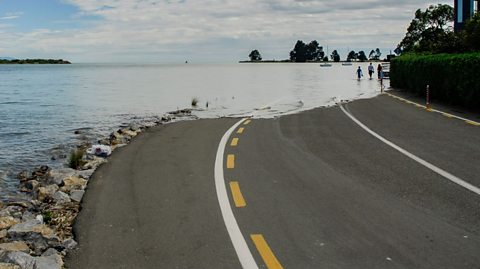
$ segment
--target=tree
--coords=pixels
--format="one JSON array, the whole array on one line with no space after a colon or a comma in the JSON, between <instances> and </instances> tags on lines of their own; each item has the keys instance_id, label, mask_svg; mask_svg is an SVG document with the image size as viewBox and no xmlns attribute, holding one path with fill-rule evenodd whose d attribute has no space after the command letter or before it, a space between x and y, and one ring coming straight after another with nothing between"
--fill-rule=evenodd
<instances>
[{"instance_id":1,"label":"tree","mask_svg":"<svg viewBox=\"0 0 480 269\"><path fill-rule=\"evenodd\" d=\"M337 62L341 61L340 60L340 56L337 51L338 50L334 50L331 55L330 58L331 56L332 61Z\"/></svg>"},{"instance_id":2,"label":"tree","mask_svg":"<svg viewBox=\"0 0 480 269\"><path fill-rule=\"evenodd\" d=\"M262 57L258 50L255 49L254 51L253 49L249 55L250 60L253 61L261 61L262 59Z\"/></svg>"},{"instance_id":3,"label":"tree","mask_svg":"<svg viewBox=\"0 0 480 269\"><path fill-rule=\"evenodd\" d=\"M405 52L413 51L422 52L450 52L457 41L451 25L454 19L454 11L451 6L444 4L439 4L436 6L432 5L423 12L419 9L415 12L415 16L408 27L407 32L402 41L398 44L398 48Z\"/></svg>"},{"instance_id":4,"label":"tree","mask_svg":"<svg viewBox=\"0 0 480 269\"><path fill-rule=\"evenodd\" d=\"M379 48L374 49L376 50L371 50L369 54L369 57L367 57L371 60L379 60L382 54Z\"/></svg>"},{"instance_id":5,"label":"tree","mask_svg":"<svg viewBox=\"0 0 480 269\"><path fill-rule=\"evenodd\" d=\"M357 53L354 51L350 51L348 55L347 56L347 62L349 62L353 60L356 60L357 58Z\"/></svg>"},{"instance_id":6,"label":"tree","mask_svg":"<svg viewBox=\"0 0 480 269\"><path fill-rule=\"evenodd\" d=\"M376 53L375 58L376 56L376 60L379 60L382 54L379 48L376 48L375 53Z\"/></svg>"},{"instance_id":7,"label":"tree","mask_svg":"<svg viewBox=\"0 0 480 269\"><path fill-rule=\"evenodd\" d=\"M366 56L364 51L359 51L357 57L358 60L362 62L367 61L368 59Z\"/></svg>"},{"instance_id":8,"label":"tree","mask_svg":"<svg viewBox=\"0 0 480 269\"><path fill-rule=\"evenodd\" d=\"M290 60L294 62L306 62L306 52L307 50L306 45L303 41L299 40L298 40L294 47L294 48L290 53Z\"/></svg>"},{"instance_id":9,"label":"tree","mask_svg":"<svg viewBox=\"0 0 480 269\"><path fill-rule=\"evenodd\" d=\"M294 48L290 53L290 60L295 62L318 61L322 60L323 59L325 54L322 47L319 44L316 40L311 41L308 45L303 42L304 41L298 40Z\"/></svg>"},{"instance_id":10,"label":"tree","mask_svg":"<svg viewBox=\"0 0 480 269\"><path fill-rule=\"evenodd\" d=\"M465 46L467 50L474 51L480 51L480 14L478 11L471 19L467 21L464 29L463 34Z\"/></svg>"}]
</instances>

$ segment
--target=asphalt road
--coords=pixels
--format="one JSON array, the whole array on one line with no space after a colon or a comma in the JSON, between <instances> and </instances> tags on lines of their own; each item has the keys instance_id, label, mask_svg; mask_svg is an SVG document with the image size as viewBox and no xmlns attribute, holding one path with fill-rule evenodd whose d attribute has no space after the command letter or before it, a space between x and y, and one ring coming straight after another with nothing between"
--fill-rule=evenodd
<instances>
[{"instance_id":1,"label":"asphalt road","mask_svg":"<svg viewBox=\"0 0 480 269\"><path fill-rule=\"evenodd\" d=\"M253 120L247 125L242 124L243 132L232 134L225 149L225 159L234 156L231 164L225 163L224 177L235 219L259 268L480 268L480 195L461 187L392 148L365 131L344 114L339 107L314 110L270 120ZM221 136L238 120L219 119L177 123L152 129L126 147L114 153L109 162L98 170L91 181L75 229L80 248L68 256L67 268L242 268L223 221L215 189L214 172L215 155ZM343 107L373 131L413 154L475 186L480 186L480 127L423 110L384 95L376 98L348 103ZM233 196L241 193L246 203L237 208ZM230 192L231 181L237 182L237 189ZM238 138L236 147L231 145L232 138Z\"/></svg>"}]
</instances>

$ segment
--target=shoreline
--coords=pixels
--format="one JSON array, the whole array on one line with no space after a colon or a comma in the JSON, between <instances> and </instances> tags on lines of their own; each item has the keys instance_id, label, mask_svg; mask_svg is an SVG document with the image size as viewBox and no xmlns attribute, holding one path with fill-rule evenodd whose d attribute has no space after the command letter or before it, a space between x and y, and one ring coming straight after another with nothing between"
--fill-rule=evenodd
<instances>
[{"instance_id":1,"label":"shoreline","mask_svg":"<svg viewBox=\"0 0 480 269\"><path fill-rule=\"evenodd\" d=\"M76 169L68 167L68 163L64 162L63 168L53 169L45 164L30 171L24 170L17 174L17 178L20 182L17 188L19 195L0 202L0 265L9 264L13 266L17 264L31 264L37 266L34 268L63 268L63 261L68 252L77 246L73 232L73 224L81 208L81 202L93 173L103 164L108 162L108 157L117 149L125 146L148 129L162 125L198 118L192 114L192 109L182 109L166 113L154 122L147 122L142 125L132 125L113 131L108 137L100 138L97 144L111 148L109 156L99 156L85 152L82 157L82 165ZM82 145L77 145L77 149L85 150L95 144L90 141L85 141Z\"/></svg>"}]
</instances>

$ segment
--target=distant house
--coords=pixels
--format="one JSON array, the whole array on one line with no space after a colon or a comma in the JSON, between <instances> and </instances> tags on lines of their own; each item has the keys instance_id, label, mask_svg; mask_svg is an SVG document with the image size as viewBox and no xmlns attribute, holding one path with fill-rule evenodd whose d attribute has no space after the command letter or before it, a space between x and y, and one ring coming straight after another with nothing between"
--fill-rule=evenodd
<instances>
[{"instance_id":1,"label":"distant house","mask_svg":"<svg viewBox=\"0 0 480 269\"><path fill-rule=\"evenodd\" d=\"M464 26L466 21L473 16L474 13L479 11L479 4L480 0L454 0L454 12L455 16L454 21L454 27L455 31L460 31L462 30Z\"/></svg>"}]
</instances>

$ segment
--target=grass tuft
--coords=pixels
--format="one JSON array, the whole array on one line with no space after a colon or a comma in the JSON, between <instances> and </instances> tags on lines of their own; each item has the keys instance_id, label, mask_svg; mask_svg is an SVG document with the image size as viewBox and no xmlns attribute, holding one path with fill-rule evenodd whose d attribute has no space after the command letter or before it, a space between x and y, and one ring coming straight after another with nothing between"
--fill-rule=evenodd
<instances>
[{"instance_id":1,"label":"grass tuft","mask_svg":"<svg viewBox=\"0 0 480 269\"><path fill-rule=\"evenodd\" d=\"M69 163L69 167L73 169L77 169L84 165L85 163L82 159L86 151L78 149L77 150L73 150L70 154Z\"/></svg>"}]
</instances>

